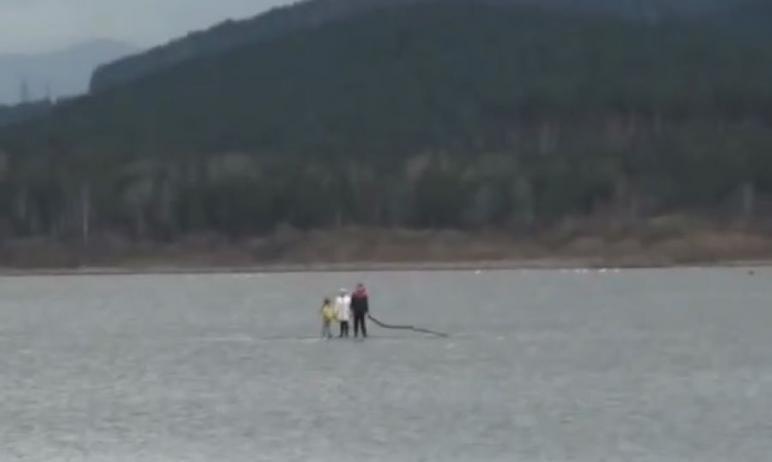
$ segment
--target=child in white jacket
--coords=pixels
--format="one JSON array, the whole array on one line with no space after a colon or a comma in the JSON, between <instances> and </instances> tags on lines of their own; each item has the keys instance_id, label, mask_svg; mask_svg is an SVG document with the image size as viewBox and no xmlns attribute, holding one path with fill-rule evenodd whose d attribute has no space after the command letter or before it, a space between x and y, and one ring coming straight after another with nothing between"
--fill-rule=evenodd
<instances>
[{"instance_id":1,"label":"child in white jacket","mask_svg":"<svg viewBox=\"0 0 772 462\"><path fill-rule=\"evenodd\" d=\"M351 303L351 298L346 289L341 289L335 300L334 306L335 308L336 317L340 324L340 338L349 337L349 324L351 317L350 305Z\"/></svg>"}]
</instances>

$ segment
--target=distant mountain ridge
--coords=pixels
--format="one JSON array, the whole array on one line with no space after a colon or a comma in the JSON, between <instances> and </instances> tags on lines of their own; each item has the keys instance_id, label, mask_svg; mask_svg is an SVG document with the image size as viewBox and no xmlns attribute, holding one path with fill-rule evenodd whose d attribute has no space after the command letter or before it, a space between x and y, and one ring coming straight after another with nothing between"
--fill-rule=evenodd
<instances>
[{"instance_id":1,"label":"distant mountain ridge","mask_svg":"<svg viewBox=\"0 0 772 462\"><path fill-rule=\"evenodd\" d=\"M377 9L419 3L442 3L444 0L306 0L288 6L276 8L268 12L246 20L224 22L208 30L197 32L145 52L101 66L95 71L91 83L91 91L99 91L132 81L192 59L215 55L242 46L278 38L295 31L316 27L332 21L342 20ZM641 21L654 22L675 18L703 18L750 5L766 4L757 0L528 0L466 0L470 3L483 3L495 5L529 5L576 14L590 14L613 15Z\"/></svg>"},{"instance_id":2,"label":"distant mountain ridge","mask_svg":"<svg viewBox=\"0 0 772 462\"><path fill-rule=\"evenodd\" d=\"M139 51L136 47L122 42L101 39L83 42L64 49L50 52L33 54L0 54L0 104L15 104L24 102L23 98L29 101L44 99L48 97L57 98L82 94L87 92L91 75L98 66Z\"/></svg>"}]
</instances>

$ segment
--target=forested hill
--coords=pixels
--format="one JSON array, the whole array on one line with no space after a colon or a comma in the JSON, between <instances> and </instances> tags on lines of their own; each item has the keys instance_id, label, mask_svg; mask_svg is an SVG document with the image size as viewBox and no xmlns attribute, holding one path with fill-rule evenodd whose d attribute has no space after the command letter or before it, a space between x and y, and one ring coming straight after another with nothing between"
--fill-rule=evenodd
<instances>
[{"instance_id":1,"label":"forested hill","mask_svg":"<svg viewBox=\"0 0 772 462\"><path fill-rule=\"evenodd\" d=\"M280 37L293 32L348 18L381 8L412 4L435 2L439 0L306 0L290 6L278 8L249 20L229 21L218 25L209 30L194 33L144 53L104 65L95 72L92 81L92 91L98 91L113 87L171 67L187 60L215 55L234 48ZM735 10L745 17L759 21L764 17L759 6L767 4L765 0L537 0L467 0L471 3L505 5L535 5L565 14L607 14L650 23L677 18L690 18L708 21L733 15ZM766 15L766 23L752 24L754 31L767 30L770 17ZM734 25L729 22L721 22L732 30Z\"/></svg>"},{"instance_id":2,"label":"forested hill","mask_svg":"<svg viewBox=\"0 0 772 462\"><path fill-rule=\"evenodd\" d=\"M752 0L739 3L731 8L719 11L722 14L711 15L708 22L716 26L722 33L730 35L734 37L743 37L751 40L761 46L768 46L772 40L772 6L772 2L765 0Z\"/></svg>"},{"instance_id":3,"label":"forested hill","mask_svg":"<svg viewBox=\"0 0 772 462\"><path fill-rule=\"evenodd\" d=\"M330 152L347 155L368 152L411 153L424 149L493 142L503 129L518 121L528 123L538 117L572 117L583 114L635 113L673 119L767 117L771 107L772 45L753 44L714 35L712 30L674 22L654 26L607 18L573 17L533 8L471 5L465 2L442 2L387 9L351 20L291 34L284 39L242 47L220 55L190 61L142 80L59 108L54 117L15 130L21 148L42 138L27 133L45 133L67 146L88 145L93 149L150 152L219 152L233 150L256 152Z\"/></svg>"},{"instance_id":4,"label":"forested hill","mask_svg":"<svg viewBox=\"0 0 772 462\"><path fill-rule=\"evenodd\" d=\"M11 106L0 105L0 127L7 125L16 124L23 121L44 116L50 112L53 106L52 102L48 100L43 100Z\"/></svg>"},{"instance_id":5,"label":"forested hill","mask_svg":"<svg viewBox=\"0 0 772 462\"><path fill-rule=\"evenodd\" d=\"M611 17L577 16L528 7L441 2L384 9L185 63L125 85L56 108L51 116L0 131L0 149L7 154L0 193L3 228L17 234L65 233L70 229L119 230L139 236L170 237L203 230L231 233L264 232L282 223L309 228L343 224L434 227L529 226L567 216L601 213L632 218L676 210L713 210L741 189L747 198L772 190L772 46L716 35L714 29L674 20L653 25ZM753 200L745 200L743 213L754 213Z\"/></svg>"}]
</instances>

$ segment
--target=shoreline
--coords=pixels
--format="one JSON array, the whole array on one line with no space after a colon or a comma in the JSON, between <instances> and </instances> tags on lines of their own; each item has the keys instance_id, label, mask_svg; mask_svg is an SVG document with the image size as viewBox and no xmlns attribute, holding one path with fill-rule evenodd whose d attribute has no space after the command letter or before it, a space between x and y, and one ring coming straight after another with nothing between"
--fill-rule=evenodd
<instances>
[{"instance_id":1,"label":"shoreline","mask_svg":"<svg viewBox=\"0 0 772 462\"><path fill-rule=\"evenodd\" d=\"M437 262L359 262L337 263L292 263L238 266L196 266L174 265L144 266L86 266L78 268L41 268L37 269L0 267L0 277L105 276L180 275L274 274L341 273L410 272L445 272L506 271L522 270L529 271L572 271L577 270L600 271L672 269L681 268L772 268L772 260L765 259L753 260L734 260L681 263L648 262L617 264L602 264L596 261L565 259L533 260L479 261Z\"/></svg>"},{"instance_id":2,"label":"shoreline","mask_svg":"<svg viewBox=\"0 0 772 462\"><path fill-rule=\"evenodd\" d=\"M406 271L461 271L670 268L679 267L772 267L772 227L719 227L714 224L690 221L683 217L666 217L648 222L645 226L630 229L578 223L526 236L517 237L501 231L473 232L345 228L323 231L284 230L269 236L231 240L215 235L191 236L169 243L127 241L103 236L86 245L44 239L7 241L0 244L0 276L17 276L169 274L225 274Z\"/></svg>"}]
</instances>

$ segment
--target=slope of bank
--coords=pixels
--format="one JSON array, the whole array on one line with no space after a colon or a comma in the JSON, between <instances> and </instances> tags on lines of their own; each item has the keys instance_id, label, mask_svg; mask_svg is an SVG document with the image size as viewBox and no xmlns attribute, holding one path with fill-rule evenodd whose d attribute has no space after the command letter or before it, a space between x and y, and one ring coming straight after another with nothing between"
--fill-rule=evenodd
<instances>
[{"instance_id":1,"label":"slope of bank","mask_svg":"<svg viewBox=\"0 0 772 462\"><path fill-rule=\"evenodd\" d=\"M772 232L761 227L710 225L677 217L664 217L635 228L620 226L598 226L589 222L570 223L526 237L500 232L422 231L348 228L335 230L305 232L292 229L284 229L269 236L245 239L228 239L214 235L192 236L174 243L131 243L115 237L98 237L87 246L42 240L6 241L0 248L0 265L6 273L36 271L91 272L183 272L345 270L434 269L610 267L650 267L750 263L763 264L772 261Z\"/></svg>"}]
</instances>

